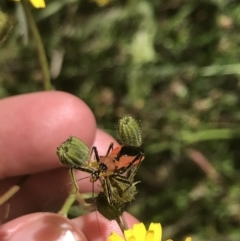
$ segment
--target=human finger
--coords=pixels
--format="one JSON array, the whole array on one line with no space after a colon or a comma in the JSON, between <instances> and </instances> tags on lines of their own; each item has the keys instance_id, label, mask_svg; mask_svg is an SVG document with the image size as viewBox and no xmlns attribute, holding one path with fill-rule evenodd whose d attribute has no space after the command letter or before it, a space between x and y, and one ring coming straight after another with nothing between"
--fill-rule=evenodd
<instances>
[{"instance_id":1,"label":"human finger","mask_svg":"<svg viewBox=\"0 0 240 241\"><path fill-rule=\"evenodd\" d=\"M44 240L51 241L67 241L71 240L88 241L84 235L76 224L75 224L70 220L60 215L49 213L32 213L34 214L29 214L13 220L5 224L0 227L0 241L17 241L21 240L36 241L40 241Z\"/></svg>"},{"instance_id":2,"label":"human finger","mask_svg":"<svg viewBox=\"0 0 240 241\"><path fill-rule=\"evenodd\" d=\"M63 168L58 169L47 172L38 173L31 176L21 187L21 190L7 203L11 205L7 219L1 221L8 221L20 216L26 214L39 211L52 211L57 212L60 208L63 203L69 192L70 186L70 180L67 168L63 167ZM96 132L96 136L93 144L97 147L99 151L99 155L105 155L110 143L112 142L117 143L110 135L103 131L98 129ZM90 192L94 191L97 192L100 188L97 183L91 183L89 174L78 171L76 173L76 179L80 181L78 181L79 189L81 193ZM3 217L3 215L6 209L6 204L0 208ZM86 177L85 180L81 178Z\"/></svg>"},{"instance_id":3,"label":"human finger","mask_svg":"<svg viewBox=\"0 0 240 241\"><path fill-rule=\"evenodd\" d=\"M91 146L95 137L96 125L94 117L92 113L85 103L76 97L67 93L55 91L49 92L40 92L7 98L0 101L1 124L0 127L0 150L1 154L0 165L0 179L17 176L36 173L53 169L60 166L56 154L56 147L58 146L71 135L79 136L85 142Z\"/></svg>"},{"instance_id":4,"label":"human finger","mask_svg":"<svg viewBox=\"0 0 240 241\"><path fill-rule=\"evenodd\" d=\"M32 240L36 241L40 240L57 241L61 240L62 241L66 240L67 241L71 240L88 241L106 240L112 232L119 233L117 234L122 235L121 231L117 225L116 221L110 221L106 219L96 212L92 212L88 214L71 220L57 214L47 213L37 213L29 214L13 220L5 224L0 227L0 240L5 241ZM124 215L129 228L132 228L133 224L140 222L134 217L128 213L125 212Z\"/></svg>"},{"instance_id":5,"label":"human finger","mask_svg":"<svg viewBox=\"0 0 240 241\"><path fill-rule=\"evenodd\" d=\"M42 173L40 174L34 174L38 177L33 176L26 181L26 185L22 185L23 191L18 192L11 201L10 209L11 213L15 213L14 205L17 200L18 211L21 205L18 201L20 198L22 204L31 208L35 204L28 202L31 198L34 189L36 184L38 186L43 183L42 175L45 181L49 180L43 170L51 170L55 168L61 167L56 154L56 147L58 146L71 135L77 136L83 140L89 145L92 145L96 132L96 125L94 117L87 105L79 99L67 93L51 91L53 92L42 92L23 95L4 99L0 101L1 124L0 127L0 150L1 154L0 165L0 179L7 178L0 182L0 193L2 194L13 185L18 183L22 178L17 176L34 173ZM41 188L47 190L50 182ZM0 211L5 212L6 207L1 207ZM32 177L36 182L31 182ZM28 188L29 182L32 188ZM25 186L26 190L29 192L24 191Z\"/></svg>"}]
</instances>

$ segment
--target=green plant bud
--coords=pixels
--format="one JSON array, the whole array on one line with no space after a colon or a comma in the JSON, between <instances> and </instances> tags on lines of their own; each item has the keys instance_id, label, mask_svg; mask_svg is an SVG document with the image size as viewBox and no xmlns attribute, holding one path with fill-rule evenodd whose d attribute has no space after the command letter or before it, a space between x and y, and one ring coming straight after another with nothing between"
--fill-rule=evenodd
<instances>
[{"instance_id":1,"label":"green plant bud","mask_svg":"<svg viewBox=\"0 0 240 241\"><path fill-rule=\"evenodd\" d=\"M143 144L143 136L142 131L140 127L139 123L136 119L131 116L125 116L119 119L117 126L117 132L119 140L122 145L125 145L139 147Z\"/></svg>"},{"instance_id":2,"label":"green plant bud","mask_svg":"<svg viewBox=\"0 0 240 241\"><path fill-rule=\"evenodd\" d=\"M96 208L100 214L101 214L106 218L109 220L117 220L122 215L124 211L125 203L120 204L118 203L113 203L113 205L110 205L108 202L107 198L103 192L100 192L96 198L95 200L96 202Z\"/></svg>"},{"instance_id":3,"label":"green plant bud","mask_svg":"<svg viewBox=\"0 0 240 241\"><path fill-rule=\"evenodd\" d=\"M60 160L63 165L69 168L73 168L81 166L85 164L89 157L89 148L84 142L79 139L75 137L70 137L57 148L57 154Z\"/></svg>"}]
</instances>

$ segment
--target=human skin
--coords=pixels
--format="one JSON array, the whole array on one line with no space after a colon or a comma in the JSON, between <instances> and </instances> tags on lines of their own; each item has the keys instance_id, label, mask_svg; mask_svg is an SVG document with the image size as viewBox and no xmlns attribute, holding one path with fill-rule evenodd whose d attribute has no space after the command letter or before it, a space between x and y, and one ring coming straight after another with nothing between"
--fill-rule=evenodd
<instances>
[{"instance_id":1,"label":"human skin","mask_svg":"<svg viewBox=\"0 0 240 241\"><path fill-rule=\"evenodd\" d=\"M110 222L95 212L83 216L72 220L67 219L57 214L46 212L50 210L58 211L67 195L66 184L70 182L67 169L61 165L56 154L56 148L70 136L75 136L81 139L89 146L97 146L100 155L105 154L110 142L116 142L111 136L97 128L94 116L86 104L78 98L67 93L55 91L49 92L40 92L7 98L0 101L0 116L1 120L0 131L0 151L1 155L0 162L0 196L13 185L18 183L24 176L29 175L27 179L22 183L20 191L13 196L10 201L0 207L0 220L2 224L0 228L0 240L6 240L10 241L19 240L44 240L48 241L63 240L107 240L108 235L114 231L119 233L119 229L115 221ZM92 191L92 185L87 178L80 181L79 188L82 193ZM137 221L135 218L128 214L125 215L130 228ZM87 175L79 171L77 173L77 179ZM7 219L4 217L8 207L10 208ZM99 187L95 185L95 191Z\"/></svg>"}]
</instances>

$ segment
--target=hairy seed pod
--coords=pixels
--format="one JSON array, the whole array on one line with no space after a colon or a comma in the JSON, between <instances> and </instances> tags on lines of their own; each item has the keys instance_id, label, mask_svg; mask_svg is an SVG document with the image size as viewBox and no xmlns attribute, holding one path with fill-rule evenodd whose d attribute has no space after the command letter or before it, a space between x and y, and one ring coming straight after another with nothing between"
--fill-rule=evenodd
<instances>
[{"instance_id":1,"label":"hairy seed pod","mask_svg":"<svg viewBox=\"0 0 240 241\"><path fill-rule=\"evenodd\" d=\"M89 157L89 148L84 142L79 139L75 137L70 137L57 148L57 154L60 160L63 165L69 168L75 168L81 166L85 164Z\"/></svg>"},{"instance_id":2,"label":"hairy seed pod","mask_svg":"<svg viewBox=\"0 0 240 241\"><path fill-rule=\"evenodd\" d=\"M98 211L100 213L106 218L109 220L116 220L123 214L125 206L125 203L115 203L112 205L109 204L107 198L103 192L100 192L96 198L95 200L96 204L96 208Z\"/></svg>"},{"instance_id":3,"label":"hairy seed pod","mask_svg":"<svg viewBox=\"0 0 240 241\"><path fill-rule=\"evenodd\" d=\"M136 119L131 116L128 115L123 117L118 121L117 128L117 132L119 139L120 143L124 145L139 147L143 144L143 136L142 131L140 127L139 123Z\"/></svg>"}]
</instances>

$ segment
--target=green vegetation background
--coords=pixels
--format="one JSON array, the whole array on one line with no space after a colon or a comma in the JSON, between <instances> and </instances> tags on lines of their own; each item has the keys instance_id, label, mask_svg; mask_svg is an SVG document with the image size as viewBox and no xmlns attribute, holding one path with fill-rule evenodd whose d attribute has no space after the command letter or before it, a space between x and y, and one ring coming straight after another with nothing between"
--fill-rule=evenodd
<instances>
[{"instance_id":1,"label":"green vegetation background","mask_svg":"<svg viewBox=\"0 0 240 241\"><path fill-rule=\"evenodd\" d=\"M55 89L69 92L83 99L92 108L100 127L114 135L113 125L120 115L130 114L140 119L145 136L145 144L146 157L135 179L143 181L138 185L139 191L136 199L127 210L146 224L159 221L163 224L165 236L180 240L188 234L192 235L194 241L239 241L240 233L240 174L240 126L240 4L235 0L154 0L142 1L132 0L120 1L116 0L107 6L100 8L93 2L85 0L48 0L46 9L42 10L33 9L51 67L52 84ZM16 27L10 37L1 47L0 62L0 98L8 96L42 90L43 84L35 45L30 37L28 45L24 45ZM21 28L26 38L26 29Z\"/></svg>"}]
</instances>

